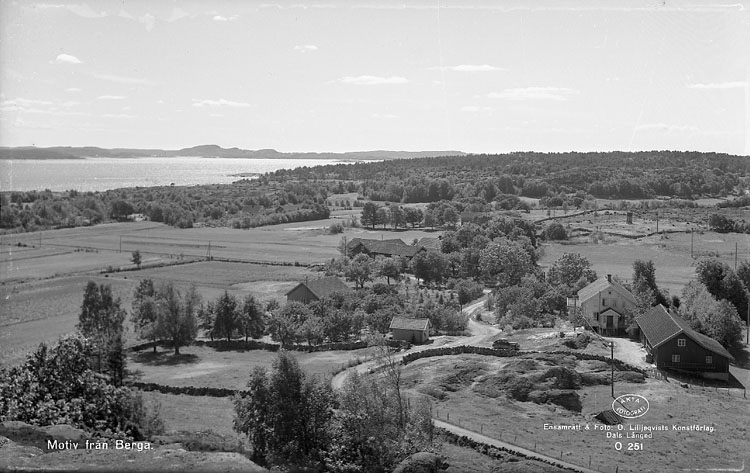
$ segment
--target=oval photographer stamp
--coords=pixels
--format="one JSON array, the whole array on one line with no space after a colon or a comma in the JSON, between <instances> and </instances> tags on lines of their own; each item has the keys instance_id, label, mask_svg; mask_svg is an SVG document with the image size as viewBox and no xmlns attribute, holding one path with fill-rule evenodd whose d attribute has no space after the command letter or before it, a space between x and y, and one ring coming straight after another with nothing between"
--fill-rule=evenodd
<instances>
[{"instance_id":1,"label":"oval photographer stamp","mask_svg":"<svg viewBox=\"0 0 750 473\"><path fill-rule=\"evenodd\" d=\"M632 419L640 417L644 415L648 412L650 406L648 400L643 396L635 394L624 394L614 399L612 403L612 410L618 415L624 418Z\"/></svg>"}]
</instances>

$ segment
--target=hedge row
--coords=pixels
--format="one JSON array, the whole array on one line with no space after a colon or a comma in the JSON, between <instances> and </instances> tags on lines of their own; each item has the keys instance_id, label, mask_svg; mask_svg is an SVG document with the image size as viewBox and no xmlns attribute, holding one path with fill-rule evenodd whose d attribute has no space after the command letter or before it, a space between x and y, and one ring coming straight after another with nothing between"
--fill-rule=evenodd
<instances>
[{"instance_id":1,"label":"hedge row","mask_svg":"<svg viewBox=\"0 0 750 473\"><path fill-rule=\"evenodd\" d=\"M507 357L527 354L535 352L524 352L515 350L499 349L495 349L491 348L461 345L462 346L444 347L423 350L418 352L409 353L402 358L402 364L405 365L419 359L439 356L465 354L475 354L498 357Z\"/></svg>"},{"instance_id":2,"label":"hedge row","mask_svg":"<svg viewBox=\"0 0 750 473\"><path fill-rule=\"evenodd\" d=\"M280 349L280 345L271 343L267 343L254 340L233 340L229 341L225 340L195 340L192 345L199 346L207 346L222 351L234 350L238 351L261 350L265 350L275 352ZM348 351L367 348L369 344L365 341L358 341L354 342L345 342L314 345L297 344L286 347L287 350L306 352L337 351ZM129 347L128 350L132 352L153 348L154 342L147 342ZM395 340L389 340L388 345L395 348L409 347L408 343ZM168 342L163 341L155 343L158 345L168 345Z\"/></svg>"},{"instance_id":3,"label":"hedge row","mask_svg":"<svg viewBox=\"0 0 750 473\"><path fill-rule=\"evenodd\" d=\"M165 394L183 394L193 396L227 397L231 397L237 394L243 393L244 391L225 388L202 387L188 386L171 386L152 383L130 382L128 386L144 391L156 391Z\"/></svg>"},{"instance_id":4,"label":"hedge row","mask_svg":"<svg viewBox=\"0 0 750 473\"><path fill-rule=\"evenodd\" d=\"M473 449L479 453L483 454L495 459L502 460L507 460L507 455L511 455L517 458L536 461L548 464L564 470L582 472L583 470L576 469L565 466L559 463L542 458L528 455L504 447L489 445L472 439L468 437L459 435L444 429L438 428L436 430L447 442L461 447Z\"/></svg>"},{"instance_id":5,"label":"hedge row","mask_svg":"<svg viewBox=\"0 0 750 473\"><path fill-rule=\"evenodd\" d=\"M467 354L475 354L487 356L502 357L518 356L532 354L536 353L566 355L573 356L580 360L594 360L606 362L612 362L611 358L600 355L563 351L542 352L536 351L523 351L504 349L496 349L484 347L468 346L462 345L462 346L434 348L408 354L402 358L402 364L407 364L422 358L450 355ZM633 371L646 375L645 370L628 364L618 359L614 359L614 365L621 371Z\"/></svg>"}]
</instances>

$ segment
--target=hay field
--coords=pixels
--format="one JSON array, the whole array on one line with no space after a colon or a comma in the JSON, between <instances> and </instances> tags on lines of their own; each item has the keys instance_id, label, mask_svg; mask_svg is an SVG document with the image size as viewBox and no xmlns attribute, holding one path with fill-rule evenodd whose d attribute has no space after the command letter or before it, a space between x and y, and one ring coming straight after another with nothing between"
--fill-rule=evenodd
<instances>
[{"instance_id":1,"label":"hay field","mask_svg":"<svg viewBox=\"0 0 750 473\"><path fill-rule=\"evenodd\" d=\"M85 287L88 281L92 280L100 284L110 284L115 296L123 299L123 307L129 310L130 298L137 281L121 279L115 280L99 276L85 277L77 276L36 281L19 284L0 284L0 297L2 301L2 309L0 313L0 364L11 365L20 362L28 352L34 349L42 342L53 343L62 335L74 332L77 323ZM130 330L125 336L132 338L134 334Z\"/></svg>"},{"instance_id":2,"label":"hay field","mask_svg":"<svg viewBox=\"0 0 750 473\"><path fill-rule=\"evenodd\" d=\"M632 265L635 260L653 260L656 270L656 280L658 285L669 290L671 294L679 294L682 289L690 280L695 278L695 264L702 257L715 257L734 268L735 254L735 242L738 253L738 262L750 259L750 236L741 234L721 234L713 232L695 233L692 238L693 256L691 258L691 237L689 233L669 234L666 238L655 236L634 240L618 238L606 238L604 243L594 243L581 239L575 239L569 242L544 244L544 255L538 263L546 270L564 253L580 253L588 259L599 276L610 274L619 276L622 280L631 280L633 271Z\"/></svg>"}]
</instances>

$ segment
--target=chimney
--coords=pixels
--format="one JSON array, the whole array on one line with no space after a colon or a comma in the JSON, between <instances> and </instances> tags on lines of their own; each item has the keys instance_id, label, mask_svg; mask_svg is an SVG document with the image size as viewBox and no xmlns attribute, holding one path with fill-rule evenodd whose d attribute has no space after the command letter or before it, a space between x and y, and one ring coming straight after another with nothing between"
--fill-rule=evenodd
<instances>
[{"instance_id":1,"label":"chimney","mask_svg":"<svg viewBox=\"0 0 750 473\"><path fill-rule=\"evenodd\" d=\"M607 274L607 278L608 282L612 283L610 282L612 282L612 278L611 274Z\"/></svg>"}]
</instances>

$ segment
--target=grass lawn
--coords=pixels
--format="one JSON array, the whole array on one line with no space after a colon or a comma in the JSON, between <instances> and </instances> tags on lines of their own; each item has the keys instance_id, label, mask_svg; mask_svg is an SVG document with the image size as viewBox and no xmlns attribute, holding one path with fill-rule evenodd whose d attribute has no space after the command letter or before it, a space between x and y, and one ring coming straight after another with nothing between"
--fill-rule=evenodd
<instances>
[{"instance_id":1,"label":"grass lawn","mask_svg":"<svg viewBox=\"0 0 750 473\"><path fill-rule=\"evenodd\" d=\"M220 351L204 346L182 347L180 357L174 357L171 350L162 349L154 356L150 349L131 355L128 361L128 368L139 381L175 386L188 386L244 389L251 372L257 365L270 369L277 354L266 350L234 351ZM319 352L315 353L291 352L297 359L302 369L310 375L316 375L327 378L343 364L347 364L351 360L361 359L370 355L374 349Z\"/></svg>"},{"instance_id":2,"label":"grass lawn","mask_svg":"<svg viewBox=\"0 0 750 473\"><path fill-rule=\"evenodd\" d=\"M239 437L232 427L234 412L231 398L221 398L202 396L174 395L155 392L142 392L144 399L149 402L156 402L159 406L159 410L167 431L181 431L204 432L209 430L228 437Z\"/></svg>"}]
</instances>

